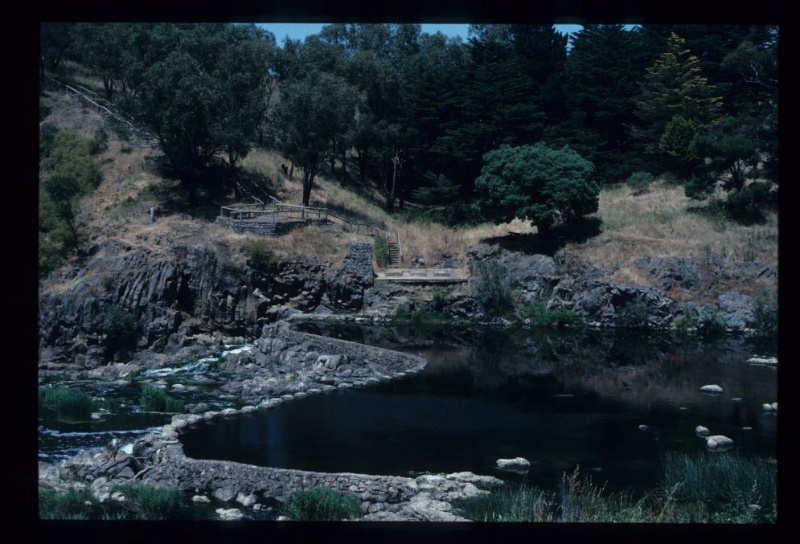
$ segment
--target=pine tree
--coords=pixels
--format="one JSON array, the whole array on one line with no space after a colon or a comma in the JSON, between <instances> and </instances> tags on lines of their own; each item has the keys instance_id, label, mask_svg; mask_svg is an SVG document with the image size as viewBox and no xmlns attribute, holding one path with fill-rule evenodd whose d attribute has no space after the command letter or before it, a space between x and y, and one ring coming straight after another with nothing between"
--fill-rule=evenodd
<instances>
[{"instance_id":1,"label":"pine tree","mask_svg":"<svg viewBox=\"0 0 800 544\"><path fill-rule=\"evenodd\" d=\"M713 125L719 118L722 106L722 99L715 94L714 88L701 73L699 60L685 46L685 41L673 32L667 43L667 49L647 71L641 86L641 92L636 102L636 115L643 122L633 133L645 143L648 152L655 152L667 126L674 117L679 116L693 123L700 129Z\"/></svg>"}]
</instances>

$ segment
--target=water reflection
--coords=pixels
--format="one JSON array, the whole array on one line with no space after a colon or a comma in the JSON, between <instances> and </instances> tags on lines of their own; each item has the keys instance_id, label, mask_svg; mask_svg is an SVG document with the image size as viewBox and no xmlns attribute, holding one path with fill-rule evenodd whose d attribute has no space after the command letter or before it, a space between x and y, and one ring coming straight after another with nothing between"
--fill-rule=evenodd
<instances>
[{"instance_id":1,"label":"water reflection","mask_svg":"<svg viewBox=\"0 0 800 544\"><path fill-rule=\"evenodd\" d=\"M438 329L306 325L304 330L423 355L429 362L428 368L417 376L363 390L341 391L284 405L274 410L203 426L184 437L185 451L190 457L224 459L260 465L321 471L383 474L470 471L549 486L565 471L571 472L578 464L608 482L608 489L647 488L657 484L661 453L671 450L700 451L706 443L693 432L699 424L733 439L737 450L762 455L776 455L776 416L763 414L762 403L777 400L777 369L750 365L745 361L754 354L745 339L731 338L712 344L676 343L670 336L582 332L569 334L477 329L449 331ZM534 464L525 476L498 472L496 459L523 456ZM698 390L709 383L721 385L724 393L706 396Z\"/></svg>"}]
</instances>

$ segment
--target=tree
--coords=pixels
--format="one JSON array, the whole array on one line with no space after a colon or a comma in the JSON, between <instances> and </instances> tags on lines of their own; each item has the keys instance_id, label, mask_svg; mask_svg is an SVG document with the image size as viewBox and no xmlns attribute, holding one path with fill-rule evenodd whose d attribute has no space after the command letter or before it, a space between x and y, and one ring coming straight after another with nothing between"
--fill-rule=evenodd
<instances>
[{"instance_id":1,"label":"tree","mask_svg":"<svg viewBox=\"0 0 800 544\"><path fill-rule=\"evenodd\" d=\"M142 73L140 88L134 103L137 115L156 136L173 174L179 178L187 191L192 207L196 204L199 186L215 155L225 152L232 169L239 158L245 157L254 141L264 108L264 96L268 66L267 61L271 45L270 38L250 25L212 24L155 25L151 30L144 44L136 50L143 56L146 68Z\"/></svg>"},{"instance_id":2,"label":"tree","mask_svg":"<svg viewBox=\"0 0 800 544\"><path fill-rule=\"evenodd\" d=\"M569 148L551 149L541 142L534 145L526 145L515 147L503 146L484 155L484 164L480 176L475 180L476 196L473 205L475 212L481 217L500 225L516 218L534 223L541 235L546 235L554 226L569 224L588 214L596 212L598 208L600 187L592 179L594 165Z\"/></svg>"},{"instance_id":3,"label":"tree","mask_svg":"<svg viewBox=\"0 0 800 544\"><path fill-rule=\"evenodd\" d=\"M313 72L306 79L285 81L281 89L281 99L273 111L271 116L273 129L278 149L298 167L303 170L302 204L308 207L315 177L322 163L328 156L336 139L347 131L355 116L355 103L358 93L340 77L324 72Z\"/></svg>"},{"instance_id":4,"label":"tree","mask_svg":"<svg viewBox=\"0 0 800 544\"><path fill-rule=\"evenodd\" d=\"M571 36L572 43L565 69L564 92L572 118L561 126L564 142L595 164L597 180L611 183L624 179L633 172L642 169L641 152L632 140L629 129L636 121L634 99L638 94L640 80L647 67L652 65L656 56L647 45L647 36L638 30L628 30L621 24L600 25L590 24Z\"/></svg>"},{"instance_id":5,"label":"tree","mask_svg":"<svg viewBox=\"0 0 800 544\"><path fill-rule=\"evenodd\" d=\"M706 176L705 194L710 193L717 182L722 181L724 188L729 191L741 191L744 187L747 178L757 178L759 173L757 166L760 160L757 139L752 135L756 128L741 120L733 118L729 119L710 130L695 135L690 144L689 148L691 153L705 160L703 164L703 171Z\"/></svg>"},{"instance_id":6,"label":"tree","mask_svg":"<svg viewBox=\"0 0 800 544\"><path fill-rule=\"evenodd\" d=\"M646 151L657 152L658 144L668 123L677 115L693 122L700 128L711 126L719 118L722 104L720 97L714 94L714 89L700 72L699 60L685 46L685 41L673 32L667 43L667 49L647 71L641 86L641 92L636 100L636 114L642 123L635 133L647 144Z\"/></svg>"}]
</instances>

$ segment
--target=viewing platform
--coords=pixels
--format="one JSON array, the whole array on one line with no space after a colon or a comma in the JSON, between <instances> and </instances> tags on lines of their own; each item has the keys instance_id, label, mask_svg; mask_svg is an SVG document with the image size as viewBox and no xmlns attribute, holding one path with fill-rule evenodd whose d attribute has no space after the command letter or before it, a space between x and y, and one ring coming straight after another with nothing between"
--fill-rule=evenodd
<instances>
[{"instance_id":1,"label":"viewing platform","mask_svg":"<svg viewBox=\"0 0 800 544\"><path fill-rule=\"evenodd\" d=\"M380 282L417 283L453 283L464 282L468 279L459 269L451 268L393 268L383 271L377 271L375 281Z\"/></svg>"}]
</instances>

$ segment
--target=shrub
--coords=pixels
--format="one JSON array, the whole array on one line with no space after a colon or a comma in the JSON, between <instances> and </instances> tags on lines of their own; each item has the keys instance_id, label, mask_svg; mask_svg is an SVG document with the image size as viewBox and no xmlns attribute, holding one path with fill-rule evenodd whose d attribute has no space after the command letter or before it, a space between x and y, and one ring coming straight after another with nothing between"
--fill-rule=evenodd
<instances>
[{"instance_id":1,"label":"shrub","mask_svg":"<svg viewBox=\"0 0 800 544\"><path fill-rule=\"evenodd\" d=\"M541 327L568 327L579 326L582 324L582 320L578 314L572 310L560 308L548 310L544 302L538 302L534 303L526 303L522 308L520 314L523 319L527 318L531 320L531 325Z\"/></svg>"},{"instance_id":2,"label":"shrub","mask_svg":"<svg viewBox=\"0 0 800 544\"><path fill-rule=\"evenodd\" d=\"M183 411L184 403L167 395L165 391L155 386L144 386L140 399L140 403L143 410L147 411L166 412L178 412Z\"/></svg>"},{"instance_id":3,"label":"shrub","mask_svg":"<svg viewBox=\"0 0 800 544\"><path fill-rule=\"evenodd\" d=\"M273 251L265 245L263 241L251 239L245 242L243 248L248 258L247 264L251 267L263 272L274 271L276 264Z\"/></svg>"},{"instance_id":4,"label":"shrub","mask_svg":"<svg viewBox=\"0 0 800 544\"><path fill-rule=\"evenodd\" d=\"M91 419L91 415L95 408L95 404L91 397L87 394L64 387L48 388L50 387L40 387L38 393L38 404L40 409L46 409L54 411L57 418L61 421L72 422L87 421Z\"/></svg>"},{"instance_id":5,"label":"shrub","mask_svg":"<svg viewBox=\"0 0 800 544\"><path fill-rule=\"evenodd\" d=\"M362 513L359 500L355 497L350 495L344 495L330 489L318 487L296 492L283 507L283 514L294 521L334 521L353 520L362 517Z\"/></svg>"},{"instance_id":6,"label":"shrub","mask_svg":"<svg viewBox=\"0 0 800 544\"><path fill-rule=\"evenodd\" d=\"M648 172L641 171L637 171L632 173L627 179L625 183L635 190L641 190L645 189L648 185L654 181L654 176Z\"/></svg>"},{"instance_id":7,"label":"shrub","mask_svg":"<svg viewBox=\"0 0 800 544\"><path fill-rule=\"evenodd\" d=\"M725 323L719 315L717 311L711 309L703 312L697 317L697 330L700 335L707 337L716 337L725 333L727 328Z\"/></svg>"},{"instance_id":8,"label":"shrub","mask_svg":"<svg viewBox=\"0 0 800 544\"><path fill-rule=\"evenodd\" d=\"M374 252L376 263L379 267L387 267L390 263L390 254L388 242L386 238L382 236L376 238L374 246Z\"/></svg>"},{"instance_id":9,"label":"shrub","mask_svg":"<svg viewBox=\"0 0 800 544\"><path fill-rule=\"evenodd\" d=\"M616 322L617 326L630 329L648 329L648 320L649 314L647 306L643 301L636 301L630 302L618 309L616 316Z\"/></svg>"},{"instance_id":10,"label":"shrub","mask_svg":"<svg viewBox=\"0 0 800 544\"><path fill-rule=\"evenodd\" d=\"M724 207L730 219L745 225L750 225L765 222L764 210L769 209L774 209L777 204L777 193L771 191L767 183L755 182L737 191L730 193L724 204Z\"/></svg>"},{"instance_id":11,"label":"shrub","mask_svg":"<svg viewBox=\"0 0 800 544\"><path fill-rule=\"evenodd\" d=\"M486 312L491 315L502 315L513 309L513 295L510 281L507 276L507 269L495 259L470 262L470 273L476 277L473 287L475 296Z\"/></svg>"},{"instance_id":12,"label":"shrub","mask_svg":"<svg viewBox=\"0 0 800 544\"><path fill-rule=\"evenodd\" d=\"M755 299L753 318L748 324L754 331L754 337L767 342L777 340L778 330L778 311L774 300L768 300L764 297L760 297Z\"/></svg>"}]
</instances>

